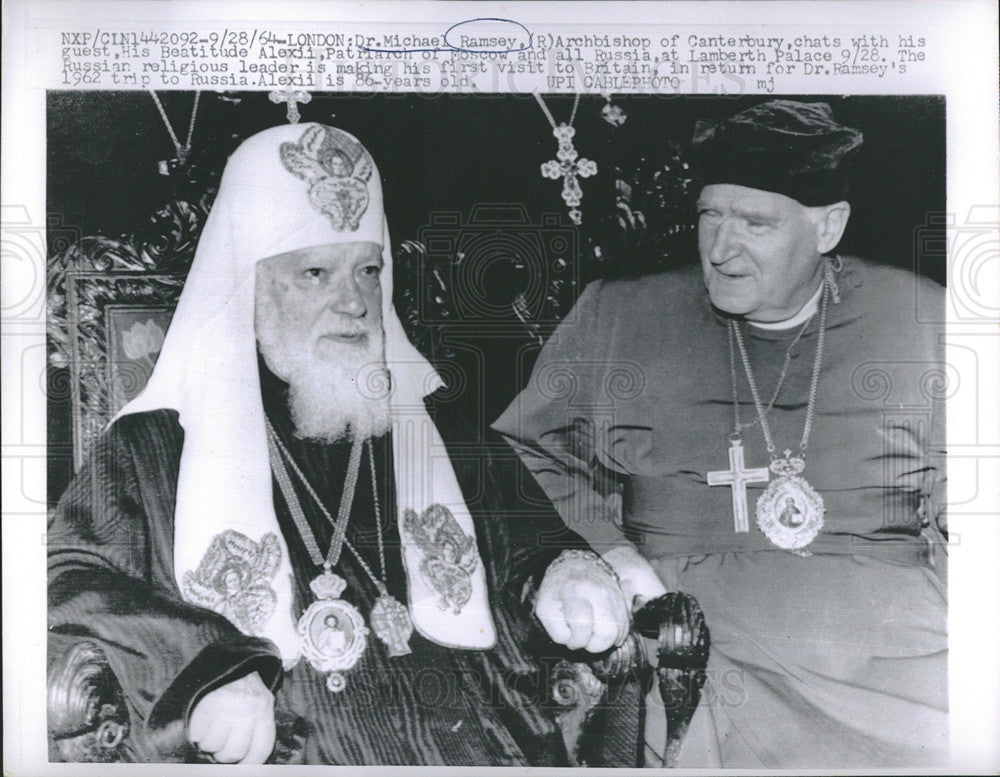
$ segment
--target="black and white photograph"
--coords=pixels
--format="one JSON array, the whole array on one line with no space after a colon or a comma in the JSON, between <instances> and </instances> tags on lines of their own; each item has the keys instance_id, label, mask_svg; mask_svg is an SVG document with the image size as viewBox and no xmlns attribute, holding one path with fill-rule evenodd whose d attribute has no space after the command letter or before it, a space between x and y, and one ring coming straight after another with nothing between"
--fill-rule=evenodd
<instances>
[{"instance_id":1,"label":"black and white photograph","mask_svg":"<svg viewBox=\"0 0 1000 777\"><path fill-rule=\"evenodd\" d=\"M404 88L204 76L205 89L130 81L114 64L141 43L115 36L102 55L62 32L63 74L36 91L44 230L39 230L38 327L5 301L4 334L37 336L16 383L44 433L40 446L9 445L11 406L5 408L5 459L20 457L21 494L38 494L30 511L4 498L5 583L15 554L11 521L38 521L35 662L41 692L20 728L55 774L124 764L956 773L977 609L996 610L991 571L976 571L970 516L993 527L996 488L986 352L997 231L954 207L956 102L967 97L944 87L899 89L921 43L900 34L893 90L768 89L750 53L729 70L706 52L773 47L766 69L819 67L829 42L635 28L742 88L632 89L598 69L554 67L535 89L405 88L419 65L446 55L469 69L491 61L531 68L530 46L573 48L524 21L460 12L442 39L393 33L357 44ZM642 38L608 41L607 73L642 73ZM956 240L979 241L975 261L956 264ZM5 175L5 242L18 213ZM982 620L981 649L991 651L994 614ZM685 71L665 56L648 72ZM984 596L970 602L968 581L982 581Z\"/></svg>"},{"instance_id":2,"label":"black and white photograph","mask_svg":"<svg viewBox=\"0 0 1000 777\"><path fill-rule=\"evenodd\" d=\"M294 124L264 93L50 92L48 210L85 235L49 255L51 381L69 388L64 402L49 401L50 684L71 681L76 662L102 654L121 709L94 722L115 746L72 723L49 728L56 751L70 758L117 751L125 759L358 764L688 766L758 768L943 764L947 729L946 545L942 255L944 100L938 97L732 99L532 96L446 97L311 95Z\"/></svg>"}]
</instances>

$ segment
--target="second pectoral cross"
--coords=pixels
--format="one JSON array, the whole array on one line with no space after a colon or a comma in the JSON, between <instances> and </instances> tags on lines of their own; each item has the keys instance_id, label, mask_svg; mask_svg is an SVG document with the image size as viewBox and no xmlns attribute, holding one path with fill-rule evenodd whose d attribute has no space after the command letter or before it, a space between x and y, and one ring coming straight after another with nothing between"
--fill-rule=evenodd
<instances>
[{"instance_id":1,"label":"second pectoral cross","mask_svg":"<svg viewBox=\"0 0 1000 777\"><path fill-rule=\"evenodd\" d=\"M749 516L747 500L747 484L769 482L769 468L759 468L749 469L745 468L742 441L738 439L732 439L728 454L730 466L729 470L713 471L706 474L708 486L730 485L732 490L732 504L735 532L740 533L749 532Z\"/></svg>"}]
</instances>

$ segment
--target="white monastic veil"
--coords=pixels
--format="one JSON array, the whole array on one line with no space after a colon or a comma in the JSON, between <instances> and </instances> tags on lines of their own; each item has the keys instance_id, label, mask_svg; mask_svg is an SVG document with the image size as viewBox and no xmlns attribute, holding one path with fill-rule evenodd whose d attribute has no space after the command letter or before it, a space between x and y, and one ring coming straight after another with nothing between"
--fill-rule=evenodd
<instances>
[{"instance_id":1,"label":"white monastic veil","mask_svg":"<svg viewBox=\"0 0 1000 777\"><path fill-rule=\"evenodd\" d=\"M408 340L392 305L392 259L378 171L367 150L350 134L322 124L272 127L246 140L229 159L158 361L146 388L118 416L163 408L177 409L185 435L180 465L175 516L174 566L178 586L196 570L217 537L237 538L251 574L238 590L221 589L214 607L246 633L266 636L276 643L287 666L301 655L292 610L292 570L273 506L271 476L257 362L254 326L255 266L260 259L315 245L361 241L377 243L383 248L382 313L391 386L390 400L397 509L409 595L409 610L417 631L439 644L472 649L489 648L496 642L482 562L473 542L472 596L458 613L448 607L421 566L426 553L405 534L402 517L408 507L420 515L433 504L447 506L464 533L475 539L474 526L438 432L425 410L422 398L443 384L440 377Z\"/></svg>"}]
</instances>

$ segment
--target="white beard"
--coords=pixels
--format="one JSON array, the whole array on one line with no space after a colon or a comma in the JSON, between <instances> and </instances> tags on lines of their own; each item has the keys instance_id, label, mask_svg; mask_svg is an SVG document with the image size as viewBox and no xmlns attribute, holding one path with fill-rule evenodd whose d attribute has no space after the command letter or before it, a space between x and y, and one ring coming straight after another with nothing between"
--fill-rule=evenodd
<instances>
[{"instance_id":1,"label":"white beard","mask_svg":"<svg viewBox=\"0 0 1000 777\"><path fill-rule=\"evenodd\" d=\"M364 439L383 435L390 430L389 378L385 362L382 330L374 331L362 344L325 343L323 359L315 355L311 338L287 331L280 323L272 305L264 304L258 299L256 322L257 339L262 355L271 371L289 384L289 405L296 436L328 443L343 440Z\"/></svg>"}]
</instances>

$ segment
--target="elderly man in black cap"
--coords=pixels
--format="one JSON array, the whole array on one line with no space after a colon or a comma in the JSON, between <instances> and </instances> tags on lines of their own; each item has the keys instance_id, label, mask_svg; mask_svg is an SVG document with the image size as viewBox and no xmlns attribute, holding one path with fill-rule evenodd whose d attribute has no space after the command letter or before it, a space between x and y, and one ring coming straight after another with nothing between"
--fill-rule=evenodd
<instances>
[{"instance_id":1,"label":"elderly man in black cap","mask_svg":"<svg viewBox=\"0 0 1000 777\"><path fill-rule=\"evenodd\" d=\"M588 285L575 309L544 347L528 385L495 425L516 447L566 521L614 566L630 595L649 598L670 589L693 594L704 609L712 640L705 692L678 753L662 753L662 715L647 715L647 762L696 767L812 768L934 765L947 760L947 638L943 541L944 421L940 327L915 320L915 300L943 306L943 289L906 271L834 253L849 219L848 174L863 135L835 121L827 104L773 99L718 123L698 122L692 145L703 183L698 202L700 267ZM552 374L574 372L573 394L553 391Z\"/></svg>"}]
</instances>

